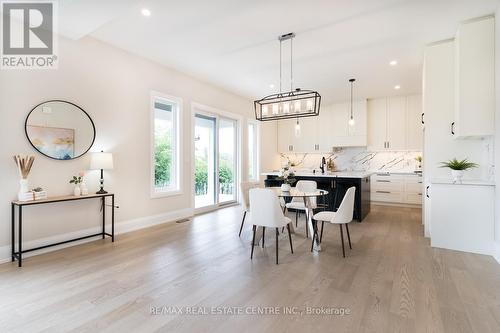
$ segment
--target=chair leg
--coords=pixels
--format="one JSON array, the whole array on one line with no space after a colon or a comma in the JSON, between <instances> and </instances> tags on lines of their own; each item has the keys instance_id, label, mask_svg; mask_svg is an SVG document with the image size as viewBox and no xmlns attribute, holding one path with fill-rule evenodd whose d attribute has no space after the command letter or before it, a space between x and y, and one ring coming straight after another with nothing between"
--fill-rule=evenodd
<instances>
[{"instance_id":1,"label":"chair leg","mask_svg":"<svg viewBox=\"0 0 500 333\"><path fill-rule=\"evenodd\" d=\"M340 230L340 232L342 244L343 257L345 258L345 249L344 244L343 231L342 224L339 224Z\"/></svg>"},{"instance_id":2,"label":"chair leg","mask_svg":"<svg viewBox=\"0 0 500 333\"><path fill-rule=\"evenodd\" d=\"M287 227L289 239L291 252L293 255L294 251L293 253L293 247L291 235L290 226L291 225L287 224Z\"/></svg>"},{"instance_id":3,"label":"chair leg","mask_svg":"<svg viewBox=\"0 0 500 333\"><path fill-rule=\"evenodd\" d=\"M279 231L278 233L278 228L276 228L276 264L278 264L278 237Z\"/></svg>"},{"instance_id":4,"label":"chair leg","mask_svg":"<svg viewBox=\"0 0 500 333\"><path fill-rule=\"evenodd\" d=\"M251 252L251 259L253 259L254 246L255 242L256 227L257 226L253 225L253 235L252 239Z\"/></svg>"},{"instance_id":5,"label":"chair leg","mask_svg":"<svg viewBox=\"0 0 500 333\"><path fill-rule=\"evenodd\" d=\"M239 233L239 237L241 237L241 235L245 219L247 212L246 210L245 210L242 220Z\"/></svg>"},{"instance_id":6,"label":"chair leg","mask_svg":"<svg viewBox=\"0 0 500 333\"><path fill-rule=\"evenodd\" d=\"M309 236L308 229L308 219L307 210L305 214L306 219L305 224L306 234L306 238L310 237Z\"/></svg>"},{"instance_id":7,"label":"chair leg","mask_svg":"<svg viewBox=\"0 0 500 333\"><path fill-rule=\"evenodd\" d=\"M345 224L346 229L348 238L349 246L351 250L352 248L351 243L349 230L348 225L349 224Z\"/></svg>"},{"instance_id":8,"label":"chair leg","mask_svg":"<svg viewBox=\"0 0 500 333\"><path fill-rule=\"evenodd\" d=\"M262 227L263 230L261 231L263 232L262 235L262 248L266 247L265 246L265 227Z\"/></svg>"},{"instance_id":9,"label":"chair leg","mask_svg":"<svg viewBox=\"0 0 500 333\"><path fill-rule=\"evenodd\" d=\"M312 238L311 248L311 252L313 252L314 247L314 243L317 236L317 231L316 233L317 227L317 222L318 221L312 220L313 228L314 232Z\"/></svg>"},{"instance_id":10,"label":"chair leg","mask_svg":"<svg viewBox=\"0 0 500 333\"><path fill-rule=\"evenodd\" d=\"M323 233L324 225L324 221L322 221L321 229L320 240L320 244L322 241Z\"/></svg>"},{"instance_id":11,"label":"chair leg","mask_svg":"<svg viewBox=\"0 0 500 333\"><path fill-rule=\"evenodd\" d=\"M300 211L296 210L296 222L295 220L296 224L296 227L298 227L298 218L299 212Z\"/></svg>"}]
</instances>

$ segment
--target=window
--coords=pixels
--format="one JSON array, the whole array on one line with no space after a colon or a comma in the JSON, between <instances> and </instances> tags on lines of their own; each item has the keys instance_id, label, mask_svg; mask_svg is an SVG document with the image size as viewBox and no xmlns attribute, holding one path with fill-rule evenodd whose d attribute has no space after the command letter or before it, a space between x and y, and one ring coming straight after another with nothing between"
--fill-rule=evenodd
<instances>
[{"instance_id":1,"label":"window","mask_svg":"<svg viewBox=\"0 0 500 333\"><path fill-rule=\"evenodd\" d=\"M180 193L180 156L179 124L181 105L181 100L177 98L164 96L153 93L151 98L152 118L152 197L159 197L167 195Z\"/></svg>"},{"instance_id":2,"label":"window","mask_svg":"<svg viewBox=\"0 0 500 333\"><path fill-rule=\"evenodd\" d=\"M259 181L259 131L258 124L254 122L249 122L248 125L248 177L249 181Z\"/></svg>"}]
</instances>

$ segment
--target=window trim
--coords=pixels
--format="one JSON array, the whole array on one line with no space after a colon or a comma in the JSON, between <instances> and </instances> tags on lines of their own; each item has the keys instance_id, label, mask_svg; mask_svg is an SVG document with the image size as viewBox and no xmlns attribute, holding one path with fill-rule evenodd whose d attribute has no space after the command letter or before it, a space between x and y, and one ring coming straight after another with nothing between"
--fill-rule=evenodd
<instances>
[{"instance_id":1,"label":"window trim","mask_svg":"<svg viewBox=\"0 0 500 333\"><path fill-rule=\"evenodd\" d=\"M181 130L183 123L183 102L182 98L161 93L155 91L151 91L150 96L150 175L150 195L152 199L161 198L172 196L181 195L183 194L183 173L182 169L183 153L183 141L181 137ZM159 100L163 100L169 103L175 104L177 105L176 112L176 124L174 124L175 132L174 136L175 142L175 174L177 182L176 188L169 190L158 192L155 189L155 131L154 133L155 125L155 102Z\"/></svg>"},{"instance_id":2,"label":"window trim","mask_svg":"<svg viewBox=\"0 0 500 333\"><path fill-rule=\"evenodd\" d=\"M261 128L260 127L260 123L254 119L247 119L247 135L246 139L247 143L247 175L248 181L253 182L260 182L260 132ZM253 125L255 130L254 135L254 142L256 146L255 154L254 159L251 163L255 163L256 174L256 178L250 178L249 172L250 160L249 152L248 148L249 140L249 134L248 129L249 125Z\"/></svg>"}]
</instances>

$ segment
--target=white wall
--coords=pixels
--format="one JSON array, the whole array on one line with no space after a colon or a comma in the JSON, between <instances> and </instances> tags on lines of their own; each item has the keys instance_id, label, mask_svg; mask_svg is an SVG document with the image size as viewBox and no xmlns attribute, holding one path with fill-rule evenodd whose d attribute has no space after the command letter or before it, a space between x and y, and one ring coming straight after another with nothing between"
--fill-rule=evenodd
<instances>
[{"instance_id":1,"label":"white wall","mask_svg":"<svg viewBox=\"0 0 500 333\"><path fill-rule=\"evenodd\" d=\"M500 20L496 19L495 22L495 61L496 65L495 70L495 86L496 102L495 125L495 181L496 185L495 192L495 240L496 252L495 257L500 263L500 192L499 188L500 184ZM500 6L495 13L495 18L500 18Z\"/></svg>"},{"instance_id":2,"label":"white wall","mask_svg":"<svg viewBox=\"0 0 500 333\"><path fill-rule=\"evenodd\" d=\"M191 208L191 138L191 102L196 102L212 107L241 115L245 119L254 118L253 106L251 101L157 64L90 38L73 41L61 38L59 46L59 70L20 70L0 71L0 172L1 176L0 205L0 250L7 249L10 242L10 201L14 199L18 190L18 178L12 154L31 154L37 156L29 179L31 186L42 186L52 196L72 193L72 187L68 182L72 175L89 168L89 154L72 161L54 161L36 153L25 138L24 129L25 118L32 107L45 100L61 99L73 102L87 111L94 121L98 133L92 151L108 151L114 153L115 169L105 173L106 188L116 193L116 200L120 207L117 211L117 223L175 211L189 212ZM158 199L150 199L150 94L152 90L183 98L183 112L180 138L183 142L183 161L182 195ZM82 230L99 226L99 203L91 200L33 207L25 209L24 237L26 241ZM275 129L271 126L262 126L262 170L267 168L267 163L276 156ZM247 176L246 125L244 121L242 147L243 179ZM97 189L98 171L89 171L87 183L91 191Z\"/></svg>"}]
</instances>

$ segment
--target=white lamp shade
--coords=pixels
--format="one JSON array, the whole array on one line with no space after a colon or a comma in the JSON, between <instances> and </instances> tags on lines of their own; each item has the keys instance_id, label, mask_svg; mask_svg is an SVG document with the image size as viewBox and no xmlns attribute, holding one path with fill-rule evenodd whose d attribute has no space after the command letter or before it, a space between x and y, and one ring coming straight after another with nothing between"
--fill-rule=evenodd
<instances>
[{"instance_id":1,"label":"white lamp shade","mask_svg":"<svg viewBox=\"0 0 500 333\"><path fill-rule=\"evenodd\" d=\"M113 158L112 153L98 152L96 153L92 153L91 157L90 168L92 170L109 169L113 169Z\"/></svg>"}]
</instances>

